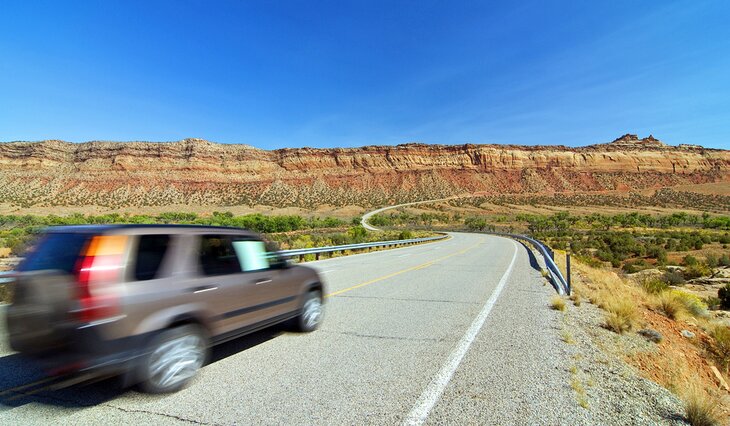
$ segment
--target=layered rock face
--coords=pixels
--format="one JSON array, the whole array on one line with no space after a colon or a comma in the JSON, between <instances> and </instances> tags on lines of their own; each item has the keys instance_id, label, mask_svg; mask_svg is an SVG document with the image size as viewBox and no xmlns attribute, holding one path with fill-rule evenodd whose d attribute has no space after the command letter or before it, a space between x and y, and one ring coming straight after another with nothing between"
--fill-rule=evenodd
<instances>
[{"instance_id":1,"label":"layered rock face","mask_svg":"<svg viewBox=\"0 0 730 426\"><path fill-rule=\"evenodd\" d=\"M706 149L692 145L677 147L668 146L651 137L640 139L634 135L626 135L611 143L575 148L552 146L462 145L454 146L415 144L353 148L319 149L304 148L267 151L244 145L217 144L198 139L167 143L131 142L91 142L78 144L56 141L0 143L0 202L22 205L49 205L152 206L174 204L205 205L257 205L313 207L325 204L370 206L438 198L468 193L501 194L572 192L658 188L683 184L730 181L730 151Z\"/></svg>"}]
</instances>

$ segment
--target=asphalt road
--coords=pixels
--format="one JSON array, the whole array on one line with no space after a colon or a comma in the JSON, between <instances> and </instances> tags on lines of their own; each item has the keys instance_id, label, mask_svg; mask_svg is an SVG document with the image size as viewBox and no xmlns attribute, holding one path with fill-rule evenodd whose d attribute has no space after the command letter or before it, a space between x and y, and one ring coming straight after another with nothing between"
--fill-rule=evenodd
<instances>
[{"instance_id":1,"label":"asphalt road","mask_svg":"<svg viewBox=\"0 0 730 426\"><path fill-rule=\"evenodd\" d=\"M114 380L28 395L17 387L40 378L40 374L0 343L0 424L161 424L186 422L206 424L487 424L539 424L580 423L567 372L569 361L557 337L558 315L546 306L554 291L531 265L525 248L511 240L477 234L456 234L442 242L308 263L322 273L329 293L323 327L312 334L299 334L277 327L214 348L212 360L189 387L172 395L152 396L117 388Z\"/></svg>"}]
</instances>

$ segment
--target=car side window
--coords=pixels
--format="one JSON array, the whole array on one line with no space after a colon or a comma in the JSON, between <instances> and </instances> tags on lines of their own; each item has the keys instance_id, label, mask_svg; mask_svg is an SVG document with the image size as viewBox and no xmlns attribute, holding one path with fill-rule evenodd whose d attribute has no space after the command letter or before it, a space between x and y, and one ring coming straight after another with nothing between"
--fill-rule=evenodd
<instances>
[{"instance_id":1,"label":"car side window","mask_svg":"<svg viewBox=\"0 0 730 426\"><path fill-rule=\"evenodd\" d=\"M265 243L263 241L255 240L236 240L232 243L240 264L244 272L270 269L269 257L267 252Z\"/></svg>"},{"instance_id":2,"label":"car side window","mask_svg":"<svg viewBox=\"0 0 730 426\"><path fill-rule=\"evenodd\" d=\"M161 265L170 244L170 235L141 235L138 241L134 273L135 279L139 281L150 280L158 277Z\"/></svg>"},{"instance_id":3,"label":"car side window","mask_svg":"<svg viewBox=\"0 0 730 426\"><path fill-rule=\"evenodd\" d=\"M213 235L202 235L199 253L200 262L204 275L209 276L223 275L239 273L242 271L236 251L234 250L231 237L227 236Z\"/></svg>"}]
</instances>

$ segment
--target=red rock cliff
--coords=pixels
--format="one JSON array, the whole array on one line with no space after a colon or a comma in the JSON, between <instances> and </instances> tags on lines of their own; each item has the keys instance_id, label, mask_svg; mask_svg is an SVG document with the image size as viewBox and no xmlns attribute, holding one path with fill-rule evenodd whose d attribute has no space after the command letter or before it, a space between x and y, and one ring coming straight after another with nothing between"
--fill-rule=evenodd
<instances>
[{"instance_id":1,"label":"red rock cliff","mask_svg":"<svg viewBox=\"0 0 730 426\"><path fill-rule=\"evenodd\" d=\"M0 202L22 205L82 205L89 204L109 206L182 204L222 205L257 204L311 207L322 204L371 206L395 202L438 198L465 193L545 193L571 191L622 190L654 188L693 183L730 181L730 151L706 149L692 145L670 147L651 137L640 139L634 135L626 135L611 143L577 148L557 146L460 145L456 146L415 144L327 149L302 148L267 151L244 145L217 144L198 139L167 143L131 142L91 142L78 144L56 141L0 143Z\"/></svg>"}]
</instances>

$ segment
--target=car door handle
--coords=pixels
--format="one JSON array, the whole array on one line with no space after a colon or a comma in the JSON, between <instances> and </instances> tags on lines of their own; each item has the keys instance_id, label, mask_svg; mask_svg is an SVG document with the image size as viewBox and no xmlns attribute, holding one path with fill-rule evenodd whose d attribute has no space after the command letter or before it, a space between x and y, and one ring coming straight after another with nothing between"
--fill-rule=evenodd
<instances>
[{"instance_id":1,"label":"car door handle","mask_svg":"<svg viewBox=\"0 0 730 426\"><path fill-rule=\"evenodd\" d=\"M206 286L201 286L195 287L188 289L190 291L196 294L214 290L218 289L218 286L214 285L204 285Z\"/></svg>"},{"instance_id":2,"label":"car door handle","mask_svg":"<svg viewBox=\"0 0 730 426\"><path fill-rule=\"evenodd\" d=\"M272 279L268 278L264 279L262 279L256 280L254 281L255 285L260 285L267 284L272 282Z\"/></svg>"}]
</instances>

